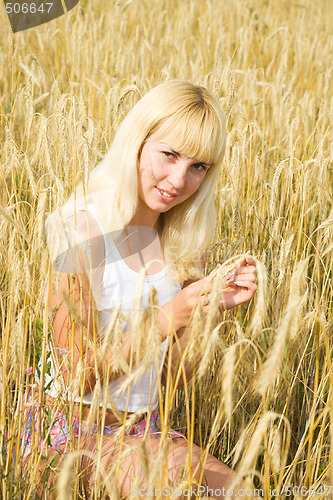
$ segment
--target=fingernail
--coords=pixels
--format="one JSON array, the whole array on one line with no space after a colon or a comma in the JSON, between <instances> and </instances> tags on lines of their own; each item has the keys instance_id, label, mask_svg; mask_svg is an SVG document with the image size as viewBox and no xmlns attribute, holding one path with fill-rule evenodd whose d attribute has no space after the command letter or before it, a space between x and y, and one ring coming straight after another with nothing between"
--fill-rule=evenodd
<instances>
[{"instance_id":1,"label":"fingernail","mask_svg":"<svg viewBox=\"0 0 333 500\"><path fill-rule=\"evenodd\" d=\"M233 283L234 283L235 277L235 272L233 272L229 273L226 277L226 279L227 277L226 282L230 284Z\"/></svg>"}]
</instances>

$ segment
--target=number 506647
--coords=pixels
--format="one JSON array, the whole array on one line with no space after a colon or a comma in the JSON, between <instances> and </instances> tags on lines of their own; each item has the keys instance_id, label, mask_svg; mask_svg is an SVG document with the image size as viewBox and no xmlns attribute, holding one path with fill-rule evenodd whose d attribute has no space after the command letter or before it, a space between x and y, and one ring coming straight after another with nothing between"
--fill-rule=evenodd
<instances>
[{"instance_id":1,"label":"number 506647","mask_svg":"<svg viewBox=\"0 0 333 500\"><path fill-rule=\"evenodd\" d=\"M22 4L17 2L13 3L10 3L6 2L6 10L7 14L15 13L16 14L22 13L24 14L31 13L29 14L40 13L49 13L51 10L53 5L53 1L51 4L47 2L39 4L38 7L36 3L22 3Z\"/></svg>"}]
</instances>

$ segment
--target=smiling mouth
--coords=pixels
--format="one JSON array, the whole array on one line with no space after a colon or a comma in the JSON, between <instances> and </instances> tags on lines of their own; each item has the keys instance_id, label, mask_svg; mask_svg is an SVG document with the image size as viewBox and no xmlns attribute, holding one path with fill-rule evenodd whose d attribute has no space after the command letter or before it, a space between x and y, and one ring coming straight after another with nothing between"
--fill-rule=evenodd
<instances>
[{"instance_id":1,"label":"smiling mouth","mask_svg":"<svg viewBox=\"0 0 333 500\"><path fill-rule=\"evenodd\" d=\"M171 199L176 197L177 196L179 195L177 194L173 194L173 195L170 193L156 186L157 190L164 196Z\"/></svg>"}]
</instances>

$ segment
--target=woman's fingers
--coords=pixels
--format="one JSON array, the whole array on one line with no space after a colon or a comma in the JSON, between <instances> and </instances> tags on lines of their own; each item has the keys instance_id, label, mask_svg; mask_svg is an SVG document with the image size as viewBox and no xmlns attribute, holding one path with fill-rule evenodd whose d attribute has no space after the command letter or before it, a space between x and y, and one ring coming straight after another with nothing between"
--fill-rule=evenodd
<instances>
[{"instance_id":1,"label":"woman's fingers","mask_svg":"<svg viewBox=\"0 0 333 500\"><path fill-rule=\"evenodd\" d=\"M245 255L244 259L248 265L254 265L254 266L256 265L255 260L251 255Z\"/></svg>"},{"instance_id":2,"label":"woman's fingers","mask_svg":"<svg viewBox=\"0 0 333 500\"><path fill-rule=\"evenodd\" d=\"M251 291L254 292L257 290L257 285L254 281L250 280L236 280L234 284L235 285L242 288L246 288Z\"/></svg>"},{"instance_id":3,"label":"woman's fingers","mask_svg":"<svg viewBox=\"0 0 333 500\"><path fill-rule=\"evenodd\" d=\"M241 275L236 275L233 279L228 282L227 281L227 286L237 285L238 282L245 282L250 281L255 283L256 282L256 278L255 274L239 274Z\"/></svg>"},{"instance_id":4,"label":"woman's fingers","mask_svg":"<svg viewBox=\"0 0 333 500\"><path fill-rule=\"evenodd\" d=\"M257 289L257 285L254 280L254 276L252 274L250 277L239 279L232 285L224 289L221 294L219 302L223 309L223 310L227 310L237 306L248 302L252 299L255 294ZM210 297L207 297L207 293L200 298L200 302L204 313L208 313L211 307L211 302Z\"/></svg>"},{"instance_id":5,"label":"woman's fingers","mask_svg":"<svg viewBox=\"0 0 333 500\"><path fill-rule=\"evenodd\" d=\"M255 272L250 270L251 269L243 268L237 273L235 272L229 274L224 280L222 284L222 290L229 287L238 286L238 283L243 282L249 282L256 283L257 279ZM213 288L213 280L209 280L202 289L200 295L204 295L212 292Z\"/></svg>"},{"instance_id":6,"label":"woman's fingers","mask_svg":"<svg viewBox=\"0 0 333 500\"><path fill-rule=\"evenodd\" d=\"M239 279L244 281L245 280L256 281L256 270L253 266L249 266L247 267L242 267L238 269L234 269L236 270L226 276L225 283L226 286L231 286Z\"/></svg>"},{"instance_id":7,"label":"woman's fingers","mask_svg":"<svg viewBox=\"0 0 333 500\"><path fill-rule=\"evenodd\" d=\"M230 273L234 276L232 276L234 279L235 281L239 275L243 276L244 275L251 274L255 275L256 273L256 267L252 265L248 264L244 265L243 263L240 263L235 269L233 273Z\"/></svg>"},{"instance_id":8,"label":"woman's fingers","mask_svg":"<svg viewBox=\"0 0 333 500\"><path fill-rule=\"evenodd\" d=\"M254 284L256 281L256 267L254 258L250 255L246 255L243 259L230 273L226 275L223 281L222 288L223 289L231 287L234 288L238 286L247 288L247 286L243 283L250 283ZM199 295L204 297L200 299L200 302L204 303L210 300L206 298L207 294L212 293L213 285L213 281L218 272L221 270L221 266L216 268L207 276L200 281L200 288ZM258 288L256 287L254 291ZM248 288L250 289L251 285Z\"/></svg>"},{"instance_id":9,"label":"woman's fingers","mask_svg":"<svg viewBox=\"0 0 333 500\"><path fill-rule=\"evenodd\" d=\"M227 310L250 301L257 291L256 276L256 263L253 257L249 255L245 255L242 261L228 274L224 277L221 288L220 302L220 306L222 306L223 310ZM202 306L203 312L207 313L211 306L211 297L207 297L207 295L212 294L214 279L220 268L216 268L205 278L201 281L204 285L201 290L200 294L201 296L199 300Z\"/></svg>"},{"instance_id":10,"label":"woman's fingers","mask_svg":"<svg viewBox=\"0 0 333 500\"><path fill-rule=\"evenodd\" d=\"M257 289L256 278L252 273L248 275L242 275L242 277L236 277L235 281L228 283L221 293L229 292L228 291L233 293L237 292L237 288L245 288L254 293L255 293ZM206 305L210 302L210 299L206 296L212 293L212 289L208 289L200 294L200 302Z\"/></svg>"},{"instance_id":11,"label":"woman's fingers","mask_svg":"<svg viewBox=\"0 0 333 500\"><path fill-rule=\"evenodd\" d=\"M246 265L248 266L242 266L237 269L237 273L239 274L250 273L256 273L256 267L251 265Z\"/></svg>"}]
</instances>

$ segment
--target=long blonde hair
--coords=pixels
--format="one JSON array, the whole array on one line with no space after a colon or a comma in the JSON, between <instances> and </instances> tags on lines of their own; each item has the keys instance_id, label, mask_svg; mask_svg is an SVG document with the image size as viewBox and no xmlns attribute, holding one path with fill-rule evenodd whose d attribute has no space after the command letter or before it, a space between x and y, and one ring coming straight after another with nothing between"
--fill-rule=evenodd
<instances>
[{"instance_id":1,"label":"long blonde hair","mask_svg":"<svg viewBox=\"0 0 333 500\"><path fill-rule=\"evenodd\" d=\"M205 163L211 164L198 190L187 200L173 207L161 215L163 226L161 240L165 263L180 282L192 277L202 277L203 273L200 258L211 244L216 224L216 215L214 194L220 171L220 166L225 150L226 134L224 117L217 99L206 89L181 80L171 80L159 85L146 94L129 112L118 128L111 146L104 158L91 173L87 186L80 184L61 210L63 216L73 211L73 206L80 197L85 199L86 204L92 204L105 233L110 233L119 230L130 222L136 212L138 200L138 183L137 168L141 149L147 139L164 142L174 150Z\"/></svg>"}]
</instances>

